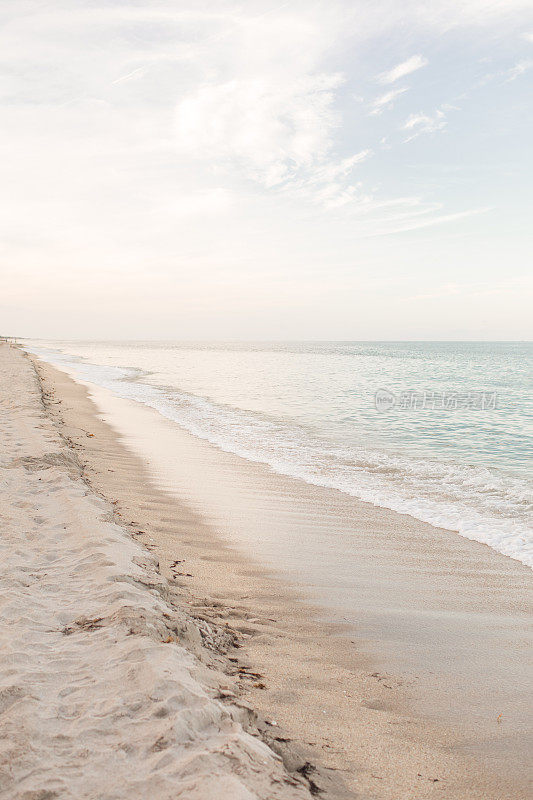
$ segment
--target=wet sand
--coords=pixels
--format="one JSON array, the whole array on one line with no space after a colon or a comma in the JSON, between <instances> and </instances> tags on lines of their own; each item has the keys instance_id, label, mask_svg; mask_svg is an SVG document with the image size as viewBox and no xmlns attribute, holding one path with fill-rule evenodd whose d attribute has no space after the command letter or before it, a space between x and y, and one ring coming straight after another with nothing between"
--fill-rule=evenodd
<instances>
[{"instance_id":1,"label":"wet sand","mask_svg":"<svg viewBox=\"0 0 533 800\"><path fill-rule=\"evenodd\" d=\"M250 667L240 680L240 694L284 730L278 739L291 739L317 771L318 784L338 774L354 796L384 798L515 798L528 796L528 727L527 610L532 575L526 567L483 546L401 515L361 503L342 494L286 478L199 441L146 407L119 399L96 387L89 388L99 410L99 420L85 388L44 364L39 369L61 403L53 407L74 445L83 452L87 476L101 492L116 501L115 508L159 558L162 573L180 586L186 602L205 618L229 624L240 635L234 663Z\"/></svg>"}]
</instances>

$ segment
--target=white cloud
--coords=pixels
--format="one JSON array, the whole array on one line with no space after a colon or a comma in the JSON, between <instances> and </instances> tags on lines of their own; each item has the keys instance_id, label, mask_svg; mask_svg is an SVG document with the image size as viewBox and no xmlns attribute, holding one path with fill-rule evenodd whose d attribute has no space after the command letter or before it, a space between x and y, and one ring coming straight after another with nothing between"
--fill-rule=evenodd
<instances>
[{"instance_id":1,"label":"white cloud","mask_svg":"<svg viewBox=\"0 0 533 800\"><path fill-rule=\"evenodd\" d=\"M408 91L408 87L403 87L394 89L379 96L372 101L370 115L378 115L387 109L392 108L395 99L400 95Z\"/></svg>"},{"instance_id":2,"label":"white cloud","mask_svg":"<svg viewBox=\"0 0 533 800\"><path fill-rule=\"evenodd\" d=\"M533 60L528 59L526 60L522 60L518 62L510 69L505 73L507 77L507 82L513 81L522 75L526 72L533 67Z\"/></svg>"},{"instance_id":3,"label":"white cloud","mask_svg":"<svg viewBox=\"0 0 533 800\"><path fill-rule=\"evenodd\" d=\"M302 177L287 181L280 189L287 196L293 199L305 200L311 203L321 205L329 209L337 209L345 206L363 202L362 193L362 185L359 181L355 184L348 179L356 166L369 159L373 154L373 150L367 149L339 161L331 160L311 170Z\"/></svg>"},{"instance_id":4,"label":"white cloud","mask_svg":"<svg viewBox=\"0 0 533 800\"><path fill-rule=\"evenodd\" d=\"M528 41L533 43L533 32L527 32L523 34L523 38L527 40Z\"/></svg>"},{"instance_id":5,"label":"white cloud","mask_svg":"<svg viewBox=\"0 0 533 800\"><path fill-rule=\"evenodd\" d=\"M318 168L313 174L309 180L310 183L323 182L329 182L342 177L347 177L353 170L355 166L367 160L372 154L372 150L366 149L349 157L345 158L338 162L333 161L326 165Z\"/></svg>"},{"instance_id":6,"label":"white cloud","mask_svg":"<svg viewBox=\"0 0 533 800\"><path fill-rule=\"evenodd\" d=\"M397 65L392 69L379 75L377 79L380 84L390 84L407 75L425 66L429 63L427 59L420 55L415 55Z\"/></svg>"},{"instance_id":7,"label":"white cloud","mask_svg":"<svg viewBox=\"0 0 533 800\"><path fill-rule=\"evenodd\" d=\"M179 103L176 112L176 126L177 146L180 153L208 162L214 167L238 168L243 175L269 187L282 183L303 168L309 168L322 162L327 156L331 145L331 137L337 118L332 108L334 96L333 92L342 82L342 76L334 74L316 74L295 81L264 77L203 85L186 95Z\"/></svg>"},{"instance_id":8,"label":"white cloud","mask_svg":"<svg viewBox=\"0 0 533 800\"><path fill-rule=\"evenodd\" d=\"M137 68L136 69L126 74L121 76L113 81L112 80L112 84L115 85L142 77L145 73L145 68Z\"/></svg>"},{"instance_id":9,"label":"white cloud","mask_svg":"<svg viewBox=\"0 0 533 800\"><path fill-rule=\"evenodd\" d=\"M403 130L411 131L412 133L408 138L403 141L408 142L424 133L433 133L442 129L447 125L446 115L441 109L437 109L432 116L421 112L410 115L402 127Z\"/></svg>"},{"instance_id":10,"label":"white cloud","mask_svg":"<svg viewBox=\"0 0 533 800\"><path fill-rule=\"evenodd\" d=\"M371 230L365 235L370 236L377 236L388 235L416 230L436 225L452 222L486 213L493 209L486 207L479 208L469 209L465 211L451 214L443 214L435 216L429 216L421 220L412 219L398 225L392 224Z\"/></svg>"}]
</instances>

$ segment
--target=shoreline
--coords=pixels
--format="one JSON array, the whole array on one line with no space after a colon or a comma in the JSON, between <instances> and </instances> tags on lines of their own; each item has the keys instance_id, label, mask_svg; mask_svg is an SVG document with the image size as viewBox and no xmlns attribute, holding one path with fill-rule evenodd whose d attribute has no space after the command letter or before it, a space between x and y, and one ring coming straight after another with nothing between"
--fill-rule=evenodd
<instances>
[{"instance_id":1,"label":"shoreline","mask_svg":"<svg viewBox=\"0 0 533 800\"><path fill-rule=\"evenodd\" d=\"M410 517L440 530L444 529L485 545L533 569L533 555L528 541L528 520L520 502L503 514L504 507L520 494L527 497L526 477L518 470L511 474L492 463L449 461L445 453L439 457L434 453L422 461L409 454L409 447L396 452L362 447L367 437L364 429L351 441L345 459L331 451L332 443L315 441L309 430L304 438L289 426L285 431L267 429L266 444L252 419L258 409L248 419L248 412L235 396L226 410L206 393L195 398L194 387L189 401L184 393L185 409L178 398L166 397L166 389L152 382L146 361L140 366L127 368L128 358L123 365L94 363L72 342L77 355L45 346L46 342L28 342L29 351L68 373L76 380L111 391L114 395L145 405L190 434L222 451L261 465L287 478L348 495L360 501ZM497 498L502 516L492 514ZM212 418L223 412L218 424L212 424ZM327 464L325 469L320 468L323 456ZM466 488L461 500L460 484ZM174 375L170 383L180 379ZM252 397L251 408L256 408Z\"/></svg>"},{"instance_id":2,"label":"shoreline","mask_svg":"<svg viewBox=\"0 0 533 800\"><path fill-rule=\"evenodd\" d=\"M201 800L221 797L302 800L311 797L312 782L296 767L290 775L280 756L267 746L264 724L232 691L232 677L224 673L224 653L231 644L231 633L206 622L201 628L160 573L156 559L119 523L112 506L86 483L80 458L46 408L49 401L32 362L20 349L1 345L0 352L0 513L2 520L0 703L2 746L0 750L0 796L7 799L112 797L117 800L149 796L162 800L178 797Z\"/></svg>"},{"instance_id":3,"label":"shoreline","mask_svg":"<svg viewBox=\"0 0 533 800\"><path fill-rule=\"evenodd\" d=\"M519 798L520 790L491 774L481 775L478 763L456 749L461 737L414 713L409 703L410 691L397 676L375 670L376 660L360 651L361 638L353 637L352 627L323 621L324 613L289 585L221 539L214 527L154 483L154 478L140 458L120 441L120 435L101 420L102 412L94 406L87 388L46 364L36 362L47 392L54 386L61 406L48 406L75 448L82 452L85 472L90 484L114 502L115 513L158 558L162 575L180 587L186 602L201 618L231 627L239 640L234 656L242 698L269 718L288 730L277 739L288 739L309 754L303 765L322 762L323 770L316 772L325 783L325 796L342 797L338 785L332 794L326 786L332 775L343 776L351 794L396 800L415 791L420 798ZM186 570L171 566L177 553L185 556ZM284 672L280 675L279 660L284 658ZM326 713L321 719L316 709Z\"/></svg>"}]
</instances>

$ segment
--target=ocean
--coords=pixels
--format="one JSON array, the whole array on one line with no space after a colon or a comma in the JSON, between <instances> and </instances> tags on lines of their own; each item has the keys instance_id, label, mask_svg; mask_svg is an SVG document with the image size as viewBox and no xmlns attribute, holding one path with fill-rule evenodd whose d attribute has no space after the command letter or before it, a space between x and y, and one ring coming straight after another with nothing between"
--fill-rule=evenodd
<instances>
[{"instance_id":1,"label":"ocean","mask_svg":"<svg viewBox=\"0 0 533 800\"><path fill-rule=\"evenodd\" d=\"M74 372L77 377L149 406L198 437L249 460L268 464L273 471L352 495L360 499L414 517L484 543L506 555L533 566L531 467L533 431L532 377L533 344L517 342L207 342L30 341L24 346L45 360Z\"/></svg>"}]
</instances>

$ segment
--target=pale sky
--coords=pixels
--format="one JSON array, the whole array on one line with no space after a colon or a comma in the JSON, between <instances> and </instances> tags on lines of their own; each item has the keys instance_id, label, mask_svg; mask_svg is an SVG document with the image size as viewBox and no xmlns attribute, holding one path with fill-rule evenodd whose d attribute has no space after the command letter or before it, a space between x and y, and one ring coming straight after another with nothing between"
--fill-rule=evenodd
<instances>
[{"instance_id":1,"label":"pale sky","mask_svg":"<svg viewBox=\"0 0 533 800\"><path fill-rule=\"evenodd\" d=\"M43 338L295 339L530 339L532 332L532 280L533 4L531 0L272 0L152 0L3 0L0 6L0 144L0 333Z\"/></svg>"}]
</instances>

